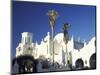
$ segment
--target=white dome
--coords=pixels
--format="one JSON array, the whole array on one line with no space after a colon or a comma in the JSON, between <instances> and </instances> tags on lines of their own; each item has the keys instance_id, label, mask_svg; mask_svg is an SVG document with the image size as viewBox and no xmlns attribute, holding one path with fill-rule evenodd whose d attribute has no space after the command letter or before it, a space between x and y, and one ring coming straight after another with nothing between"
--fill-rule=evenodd
<instances>
[{"instance_id":1,"label":"white dome","mask_svg":"<svg viewBox=\"0 0 100 75\"><path fill-rule=\"evenodd\" d=\"M95 47L95 37L94 37L89 41L88 46L93 47Z\"/></svg>"},{"instance_id":2,"label":"white dome","mask_svg":"<svg viewBox=\"0 0 100 75\"><path fill-rule=\"evenodd\" d=\"M57 34L54 38L54 42L56 40L59 44L62 40L63 42L63 35L64 37L63 33L61 33Z\"/></svg>"}]
</instances>

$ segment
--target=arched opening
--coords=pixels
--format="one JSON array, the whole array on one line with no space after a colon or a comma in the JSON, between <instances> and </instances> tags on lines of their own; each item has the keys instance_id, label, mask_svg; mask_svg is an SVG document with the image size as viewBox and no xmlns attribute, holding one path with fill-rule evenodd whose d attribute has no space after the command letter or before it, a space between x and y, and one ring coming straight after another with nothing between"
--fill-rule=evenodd
<instances>
[{"instance_id":1,"label":"arched opening","mask_svg":"<svg viewBox=\"0 0 100 75\"><path fill-rule=\"evenodd\" d=\"M49 61L44 57L46 56L40 56L38 60L41 62L43 70L44 69L48 69L49 67Z\"/></svg>"},{"instance_id":2,"label":"arched opening","mask_svg":"<svg viewBox=\"0 0 100 75\"><path fill-rule=\"evenodd\" d=\"M36 66L38 61L34 59L34 57L26 55L24 56L20 56L15 59L17 60L14 59L12 64L13 66L13 68L16 61L18 65L17 69L18 67L18 73L20 74L24 73L22 74L27 73L33 73L37 72Z\"/></svg>"},{"instance_id":3,"label":"arched opening","mask_svg":"<svg viewBox=\"0 0 100 75\"><path fill-rule=\"evenodd\" d=\"M89 61L90 65L91 70L92 69L96 69L96 53L93 53L95 54L91 54L93 55L91 56Z\"/></svg>"},{"instance_id":4,"label":"arched opening","mask_svg":"<svg viewBox=\"0 0 100 75\"><path fill-rule=\"evenodd\" d=\"M55 62L54 65L55 68L59 68L60 66L58 62Z\"/></svg>"},{"instance_id":5,"label":"arched opening","mask_svg":"<svg viewBox=\"0 0 100 75\"><path fill-rule=\"evenodd\" d=\"M82 59L77 59L77 61L75 63L76 67L75 65L76 69L83 69L84 67L84 63Z\"/></svg>"},{"instance_id":6,"label":"arched opening","mask_svg":"<svg viewBox=\"0 0 100 75\"><path fill-rule=\"evenodd\" d=\"M12 68L12 73L18 73L18 66L16 58L13 58L12 62L11 65L12 63L11 70Z\"/></svg>"}]
</instances>

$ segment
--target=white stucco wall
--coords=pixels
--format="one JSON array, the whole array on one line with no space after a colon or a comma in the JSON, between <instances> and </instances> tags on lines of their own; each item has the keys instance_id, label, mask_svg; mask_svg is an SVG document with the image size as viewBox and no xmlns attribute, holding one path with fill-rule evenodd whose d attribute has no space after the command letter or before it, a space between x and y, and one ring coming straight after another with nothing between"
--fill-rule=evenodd
<instances>
[{"instance_id":1,"label":"white stucco wall","mask_svg":"<svg viewBox=\"0 0 100 75\"><path fill-rule=\"evenodd\" d=\"M71 38L68 42L67 46L67 50L68 54L66 54L66 46L63 40L63 33L58 33L54 38L54 50L55 54L54 57L54 61L59 63L60 64L64 63L62 61L64 57L67 65L67 59L66 57L71 57L69 55L69 51L72 55L71 55L72 57L71 58L72 58L72 66L76 66L75 65L76 60L81 58L83 60L84 64L84 66L89 66L87 67L91 66L89 64L89 60L91 56L91 55L95 53L95 42L94 44L95 40L95 37L93 37L87 44L86 43L82 49L79 50L81 51L74 49L74 42L73 35ZM36 43L32 43L31 41L31 43L27 45L24 43L19 43L18 47L16 49L16 57L21 55L25 53L24 52L27 54L29 54L33 56L35 57L33 58L37 58L36 59L40 57L38 56L43 56L48 59L48 58L53 60L52 56L53 57L50 53L50 33L48 32L47 34L42 40L40 44ZM31 47L32 48L32 52L29 52L28 47ZM28 37L27 36L26 34L28 34L28 33L24 33L22 36L24 37ZM62 51L64 52L65 56L62 55ZM21 50L19 52L19 48L20 46ZM87 64L85 64L85 61L87 61ZM31 35L29 35L31 38L32 39ZM71 60L70 58L68 58L69 59ZM23 35L25 34L25 36Z\"/></svg>"}]
</instances>

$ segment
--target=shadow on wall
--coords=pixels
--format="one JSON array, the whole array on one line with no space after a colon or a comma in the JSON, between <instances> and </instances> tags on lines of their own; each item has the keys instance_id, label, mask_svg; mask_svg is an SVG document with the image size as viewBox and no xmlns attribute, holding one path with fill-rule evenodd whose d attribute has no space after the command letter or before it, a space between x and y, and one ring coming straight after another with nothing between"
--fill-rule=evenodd
<instances>
[{"instance_id":1,"label":"shadow on wall","mask_svg":"<svg viewBox=\"0 0 100 75\"><path fill-rule=\"evenodd\" d=\"M12 64L12 74L21 74L34 73L49 72L51 72L50 68L53 67L52 62L51 62L43 56L40 56L39 59L35 59L33 58L35 57L26 55L24 56L20 56L16 58L13 59ZM81 58L76 60L75 65L76 66L70 66L69 65L70 71L81 70L82 70L96 69L96 53L92 54L94 55L91 55L89 62L90 62L90 68L88 67L84 67L84 63L82 59ZM66 67L67 66L63 67L64 66L60 65L56 62L53 64L56 66L54 66L56 70L54 71L64 71L62 70L67 71L67 68L68 66ZM64 67L65 69L63 69ZM54 72L53 70L52 72ZM58 69L60 70L57 70Z\"/></svg>"}]
</instances>

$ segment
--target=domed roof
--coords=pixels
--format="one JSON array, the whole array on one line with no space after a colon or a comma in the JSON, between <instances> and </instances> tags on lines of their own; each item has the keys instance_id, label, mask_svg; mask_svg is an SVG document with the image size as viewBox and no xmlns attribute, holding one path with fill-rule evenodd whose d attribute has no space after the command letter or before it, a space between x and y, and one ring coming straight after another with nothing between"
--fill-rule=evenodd
<instances>
[{"instance_id":1,"label":"domed roof","mask_svg":"<svg viewBox=\"0 0 100 75\"><path fill-rule=\"evenodd\" d=\"M94 45L96 42L96 40L94 36L88 43L89 47L91 45L95 46Z\"/></svg>"},{"instance_id":2,"label":"domed roof","mask_svg":"<svg viewBox=\"0 0 100 75\"><path fill-rule=\"evenodd\" d=\"M62 40L63 42L63 33L61 33L57 34L54 38L54 42L56 40L59 44Z\"/></svg>"}]
</instances>

